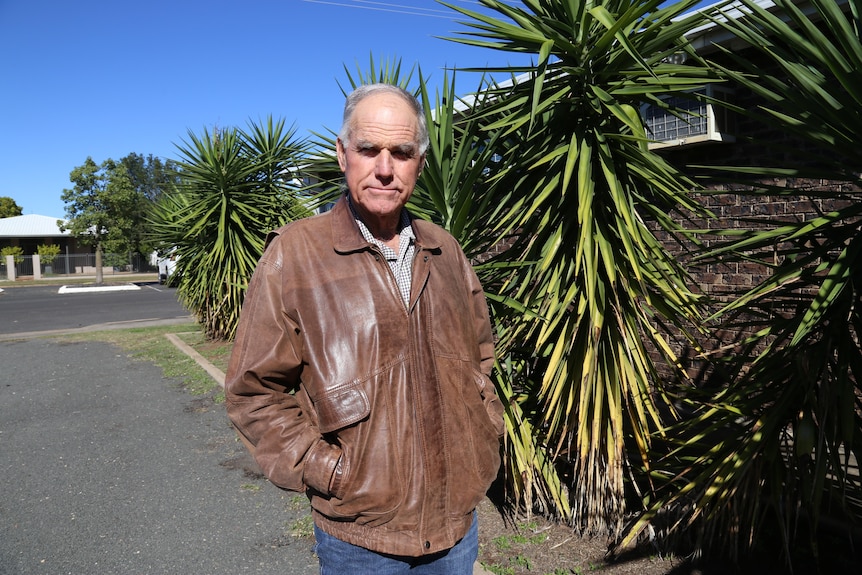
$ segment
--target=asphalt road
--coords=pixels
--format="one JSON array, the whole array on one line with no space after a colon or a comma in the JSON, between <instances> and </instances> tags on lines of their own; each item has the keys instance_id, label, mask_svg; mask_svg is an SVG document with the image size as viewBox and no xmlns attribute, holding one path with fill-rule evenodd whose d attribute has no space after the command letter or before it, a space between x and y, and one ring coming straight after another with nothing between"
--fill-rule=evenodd
<instances>
[{"instance_id":1,"label":"asphalt road","mask_svg":"<svg viewBox=\"0 0 862 575\"><path fill-rule=\"evenodd\" d=\"M175 289L161 286L156 282L139 282L135 291L90 291L79 293L60 293L60 286L4 287L0 295L0 336L18 333L35 334L59 330L86 329L95 326L103 327L131 322L155 322L186 321L190 314L178 303Z\"/></svg>"},{"instance_id":2,"label":"asphalt road","mask_svg":"<svg viewBox=\"0 0 862 575\"><path fill-rule=\"evenodd\" d=\"M35 287L9 289L0 294L0 329L8 335L11 326L20 333L0 343L0 514L0 575L194 574L205 575L245 573L311 575L318 572L309 537L292 537L290 528L307 513L305 498L277 489L259 476L227 421L222 405L189 395L152 364L131 359L116 347L101 342L65 343L56 338L24 336L20 334L61 328L86 329L95 324L123 325L166 315L156 307L187 317L171 290L68 295L61 298ZM50 324L37 323L34 310L51 317Z\"/></svg>"}]
</instances>

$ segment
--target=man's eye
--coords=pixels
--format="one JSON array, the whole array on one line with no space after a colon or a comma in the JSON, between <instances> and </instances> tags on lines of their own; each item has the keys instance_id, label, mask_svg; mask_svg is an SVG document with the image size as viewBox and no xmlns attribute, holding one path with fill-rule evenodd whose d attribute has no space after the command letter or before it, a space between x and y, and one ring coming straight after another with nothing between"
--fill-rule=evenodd
<instances>
[{"instance_id":1,"label":"man's eye","mask_svg":"<svg viewBox=\"0 0 862 575\"><path fill-rule=\"evenodd\" d=\"M412 147L406 147L393 150L392 155L397 159L406 161L414 158L416 154L416 149Z\"/></svg>"}]
</instances>

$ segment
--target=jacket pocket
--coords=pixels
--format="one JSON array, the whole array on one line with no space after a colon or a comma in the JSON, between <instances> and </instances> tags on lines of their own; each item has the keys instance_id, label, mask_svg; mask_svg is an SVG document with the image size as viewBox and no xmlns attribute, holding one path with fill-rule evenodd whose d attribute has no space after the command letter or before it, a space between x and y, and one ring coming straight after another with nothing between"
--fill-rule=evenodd
<instances>
[{"instance_id":1,"label":"jacket pocket","mask_svg":"<svg viewBox=\"0 0 862 575\"><path fill-rule=\"evenodd\" d=\"M312 400L318 420L318 426L321 433L326 434L359 422L369 416L371 410L369 398L365 391L357 385L351 384L328 392L320 397Z\"/></svg>"},{"instance_id":2,"label":"jacket pocket","mask_svg":"<svg viewBox=\"0 0 862 575\"><path fill-rule=\"evenodd\" d=\"M386 522L400 506L404 498L405 482L401 468L404 464L405 451L402 439L396 431L399 427L389 391L392 387L391 371L381 371L367 379L330 391L313 401L319 420L320 432L341 448L341 456L328 498L312 498L312 504L318 511L331 518L352 520L361 523L374 524Z\"/></svg>"},{"instance_id":3,"label":"jacket pocket","mask_svg":"<svg viewBox=\"0 0 862 575\"><path fill-rule=\"evenodd\" d=\"M448 391L444 389L444 395L451 395L450 409L457 415L458 428L451 431L453 439L451 444L453 467L452 485L459 487L453 488L450 495L453 513L468 513L477 505L497 476L501 460L500 453L500 430L503 424L501 415L494 406L501 406L492 389L486 389L485 384L490 385L486 378L468 361L461 361L459 366L453 360Z\"/></svg>"}]
</instances>

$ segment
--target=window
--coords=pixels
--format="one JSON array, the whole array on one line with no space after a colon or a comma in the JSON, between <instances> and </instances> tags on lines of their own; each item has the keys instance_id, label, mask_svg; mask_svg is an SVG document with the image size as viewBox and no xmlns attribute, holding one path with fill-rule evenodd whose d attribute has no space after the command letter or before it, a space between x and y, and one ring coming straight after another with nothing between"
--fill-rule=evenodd
<instances>
[{"instance_id":1,"label":"window","mask_svg":"<svg viewBox=\"0 0 862 575\"><path fill-rule=\"evenodd\" d=\"M649 149L658 149L673 146L689 145L707 142L735 142L732 113L724 107L709 102L710 99L726 100L732 93L728 90L708 85L697 92L706 96L706 100L682 96L671 96L665 99L670 110L654 105L644 105L641 110L648 136L653 140L649 145Z\"/></svg>"}]
</instances>

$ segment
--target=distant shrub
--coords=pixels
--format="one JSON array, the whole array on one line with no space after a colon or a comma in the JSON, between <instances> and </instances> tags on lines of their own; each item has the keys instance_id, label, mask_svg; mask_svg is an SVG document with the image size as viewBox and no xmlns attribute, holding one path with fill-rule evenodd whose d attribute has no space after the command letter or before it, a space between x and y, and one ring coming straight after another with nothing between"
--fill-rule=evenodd
<instances>
[{"instance_id":1,"label":"distant shrub","mask_svg":"<svg viewBox=\"0 0 862 575\"><path fill-rule=\"evenodd\" d=\"M41 263L48 265L52 263L60 253L60 246L55 244L43 244L37 246L37 254L39 255Z\"/></svg>"},{"instance_id":2,"label":"distant shrub","mask_svg":"<svg viewBox=\"0 0 862 575\"><path fill-rule=\"evenodd\" d=\"M18 264L24 261L22 247L14 246L7 246L0 249L0 256L4 257L10 255L14 257L14 262Z\"/></svg>"}]
</instances>

